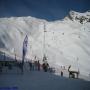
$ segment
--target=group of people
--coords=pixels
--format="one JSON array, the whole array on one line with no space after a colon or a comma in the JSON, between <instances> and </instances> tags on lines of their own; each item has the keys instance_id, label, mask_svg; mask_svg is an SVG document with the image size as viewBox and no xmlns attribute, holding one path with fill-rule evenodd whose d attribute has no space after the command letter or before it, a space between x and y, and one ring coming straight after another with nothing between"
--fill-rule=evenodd
<instances>
[{"instance_id":1,"label":"group of people","mask_svg":"<svg viewBox=\"0 0 90 90\"><path fill-rule=\"evenodd\" d=\"M38 59L38 61L32 61L32 60L27 63L29 63L30 71L32 70L36 70L40 71L41 65Z\"/></svg>"},{"instance_id":2,"label":"group of people","mask_svg":"<svg viewBox=\"0 0 90 90\"><path fill-rule=\"evenodd\" d=\"M33 70L37 70L38 71L42 70L46 72L49 70L49 64L47 62L43 62L43 63L42 65L38 59L38 61L34 60L36 61L33 61L32 60L28 62L29 64L30 71Z\"/></svg>"}]
</instances>

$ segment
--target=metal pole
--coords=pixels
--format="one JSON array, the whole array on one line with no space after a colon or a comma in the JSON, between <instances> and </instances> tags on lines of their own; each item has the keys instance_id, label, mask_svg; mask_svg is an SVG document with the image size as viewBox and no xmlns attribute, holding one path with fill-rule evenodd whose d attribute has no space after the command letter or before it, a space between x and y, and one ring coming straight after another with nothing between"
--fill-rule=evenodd
<instances>
[{"instance_id":1,"label":"metal pole","mask_svg":"<svg viewBox=\"0 0 90 90\"><path fill-rule=\"evenodd\" d=\"M45 36L46 30L45 21L44 23L44 38L43 42L44 40L43 45L43 62L46 58L46 57L45 53L47 52L45 52L46 48L45 46L46 42L45 41Z\"/></svg>"},{"instance_id":2,"label":"metal pole","mask_svg":"<svg viewBox=\"0 0 90 90\"><path fill-rule=\"evenodd\" d=\"M77 60L78 72L79 70L79 62L78 64L79 58L77 56Z\"/></svg>"}]
</instances>

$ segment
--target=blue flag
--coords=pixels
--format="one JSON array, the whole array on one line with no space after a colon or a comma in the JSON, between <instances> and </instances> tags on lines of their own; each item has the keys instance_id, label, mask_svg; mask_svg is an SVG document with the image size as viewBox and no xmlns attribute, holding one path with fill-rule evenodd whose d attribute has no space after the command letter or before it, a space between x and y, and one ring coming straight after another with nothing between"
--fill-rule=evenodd
<instances>
[{"instance_id":1,"label":"blue flag","mask_svg":"<svg viewBox=\"0 0 90 90\"><path fill-rule=\"evenodd\" d=\"M28 40L28 37L27 34L23 42L23 63L26 55L27 49Z\"/></svg>"}]
</instances>

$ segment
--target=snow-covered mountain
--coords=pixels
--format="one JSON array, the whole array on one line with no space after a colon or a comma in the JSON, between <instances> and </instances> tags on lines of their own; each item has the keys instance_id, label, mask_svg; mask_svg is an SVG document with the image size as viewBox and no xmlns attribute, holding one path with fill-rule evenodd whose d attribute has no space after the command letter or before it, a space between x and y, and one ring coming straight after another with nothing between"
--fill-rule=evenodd
<instances>
[{"instance_id":1,"label":"snow-covered mountain","mask_svg":"<svg viewBox=\"0 0 90 90\"><path fill-rule=\"evenodd\" d=\"M15 54L15 52L17 56L22 57L22 44L26 34L27 35L29 39L28 46L27 58L34 59L34 56L37 56L37 59L39 59L42 61L44 51L45 52L48 59L49 64L58 68L62 65L66 66L66 68L70 65L72 65L72 68L76 70L77 69L79 68L81 74L83 74L87 76L90 72L90 41L89 43L90 37L90 12L88 11L84 13L80 13L73 11L71 11L68 16L67 16L62 20L55 21L53 22L49 22L45 20L35 18L30 16L26 17L16 17L4 18L0 18L0 50L3 51L3 50L8 52L10 54ZM45 49L43 49L44 37L44 27L46 31L45 34Z\"/></svg>"},{"instance_id":2,"label":"snow-covered mountain","mask_svg":"<svg viewBox=\"0 0 90 90\"><path fill-rule=\"evenodd\" d=\"M82 24L88 22L90 22L90 11L88 10L87 12L83 13L79 13L74 11L70 11L69 15L67 17L73 21L77 21L81 23Z\"/></svg>"}]
</instances>

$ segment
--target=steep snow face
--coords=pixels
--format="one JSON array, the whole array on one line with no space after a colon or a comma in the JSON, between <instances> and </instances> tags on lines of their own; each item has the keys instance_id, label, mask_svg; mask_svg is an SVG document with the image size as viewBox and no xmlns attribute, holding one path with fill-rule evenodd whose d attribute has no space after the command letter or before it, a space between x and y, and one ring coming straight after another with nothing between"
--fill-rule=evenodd
<instances>
[{"instance_id":1,"label":"steep snow face","mask_svg":"<svg viewBox=\"0 0 90 90\"><path fill-rule=\"evenodd\" d=\"M14 18L16 17L13 17L9 18L0 18L0 48L8 50L10 53L15 53L19 56L22 56L22 43L25 37L25 35L31 36L29 37L31 40L33 36L33 40L34 39L38 37L40 33L39 32L39 25L40 21L38 20L37 22L37 19L30 17L25 18L27 17L22 17ZM28 49L30 49L29 47Z\"/></svg>"},{"instance_id":2,"label":"steep snow face","mask_svg":"<svg viewBox=\"0 0 90 90\"><path fill-rule=\"evenodd\" d=\"M79 21L74 19L77 15L79 19L83 14L85 17L88 16L88 19L90 19L90 12L85 12L87 13L82 14L74 12L77 13L73 16L73 20L72 20L67 17L61 21L49 22L31 17L18 17L4 18L0 18L0 46L1 50L7 50L9 54L15 54L15 52L17 56L22 57L22 44L26 34L27 35L28 35L29 40L28 41L28 50L27 55L26 57L30 59L34 59L34 56L37 56L37 60L38 59L42 61L43 55L43 53L45 53L47 57L47 59L51 66L57 67L58 68L62 65L66 66L66 68L70 65L72 65L72 69L74 70L78 70L79 67L79 69L81 74L88 75L90 72L90 41L89 43L90 37L90 22L83 23L77 22ZM44 27L46 31L44 34L44 29ZM44 36L45 34L45 43L44 40ZM44 42L45 44L45 48L43 48L44 46Z\"/></svg>"}]
</instances>

